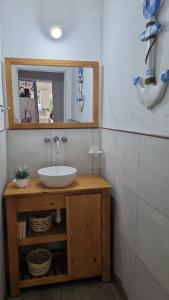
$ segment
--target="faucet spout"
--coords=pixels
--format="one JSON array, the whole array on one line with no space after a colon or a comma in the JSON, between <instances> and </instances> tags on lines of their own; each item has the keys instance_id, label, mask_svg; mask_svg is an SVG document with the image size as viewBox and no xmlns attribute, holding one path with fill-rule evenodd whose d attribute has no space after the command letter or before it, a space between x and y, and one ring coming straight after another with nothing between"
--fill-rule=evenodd
<instances>
[{"instance_id":1,"label":"faucet spout","mask_svg":"<svg viewBox=\"0 0 169 300\"><path fill-rule=\"evenodd\" d=\"M60 153L60 141L59 137L55 136L53 139L53 140L56 145L56 149L57 153Z\"/></svg>"}]
</instances>

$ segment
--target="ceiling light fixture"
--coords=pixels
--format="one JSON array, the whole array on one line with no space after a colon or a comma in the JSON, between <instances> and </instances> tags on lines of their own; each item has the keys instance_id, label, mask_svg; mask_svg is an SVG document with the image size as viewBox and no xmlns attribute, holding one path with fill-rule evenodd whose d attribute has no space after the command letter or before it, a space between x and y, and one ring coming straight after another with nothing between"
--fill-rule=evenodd
<instances>
[{"instance_id":1,"label":"ceiling light fixture","mask_svg":"<svg viewBox=\"0 0 169 300\"><path fill-rule=\"evenodd\" d=\"M57 25L53 25L50 29L50 32L51 36L55 39L60 39L62 37L63 33L63 31L61 27Z\"/></svg>"}]
</instances>

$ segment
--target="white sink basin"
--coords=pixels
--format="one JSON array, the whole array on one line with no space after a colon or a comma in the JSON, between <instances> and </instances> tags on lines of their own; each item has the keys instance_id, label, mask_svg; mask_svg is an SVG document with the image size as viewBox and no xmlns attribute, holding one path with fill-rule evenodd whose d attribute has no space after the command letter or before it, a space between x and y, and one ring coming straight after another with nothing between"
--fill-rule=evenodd
<instances>
[{"instance_id":1,"label":"white sink basin","mask_svg":"<svg viewBox=\"0 0 169 300\"><path fill-rule=\"evenodd\" d=\"M38 170L38 172L37 172L43 184L48 187L63 187L71 185L75 178L77 171L75 168L64 166L53 166L51 167L43 168Z\"/></svg>"}]
</instances>

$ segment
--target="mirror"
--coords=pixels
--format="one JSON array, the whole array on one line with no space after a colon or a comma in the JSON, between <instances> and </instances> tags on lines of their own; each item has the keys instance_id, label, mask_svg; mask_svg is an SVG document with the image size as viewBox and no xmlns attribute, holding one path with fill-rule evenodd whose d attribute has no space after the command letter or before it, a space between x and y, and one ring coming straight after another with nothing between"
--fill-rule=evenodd
<instances>
[{"instance_id":1,"label":"mirror","mask_svg":"<svg viewBox=\"0 0 169 300\"><path fill-rule=\"evenodd\" d=\"M6 80L8 104L10 108L8 112L9 128L73 128L98 127L98 90L99 64L96 62L72 61L39 60L34 59L5 58L6 74Z\"/></svg>"}]
</instances>

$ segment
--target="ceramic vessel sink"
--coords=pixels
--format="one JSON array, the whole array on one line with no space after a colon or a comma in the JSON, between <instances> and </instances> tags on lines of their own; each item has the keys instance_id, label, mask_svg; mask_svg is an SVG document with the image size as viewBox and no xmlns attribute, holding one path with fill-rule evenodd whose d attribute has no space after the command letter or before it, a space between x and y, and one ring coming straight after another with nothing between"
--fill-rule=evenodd
<instances>
[{"instance_id":1,"label":"ceramic vessel sink","mask_svg":"<svg viewBox=\"0 0 169 300\"><path fill-rule=\"evenodd\" d=\"M43 168L38 170L38 172L37 172L43 184L48 187L63 187L71 185L75 178L77 171L75 168L64 166L53 166L51 167Z\"/></svg>"}]
</instances>

